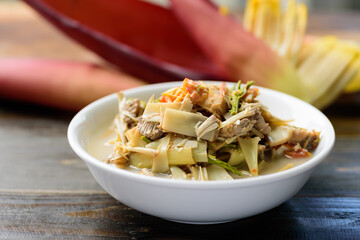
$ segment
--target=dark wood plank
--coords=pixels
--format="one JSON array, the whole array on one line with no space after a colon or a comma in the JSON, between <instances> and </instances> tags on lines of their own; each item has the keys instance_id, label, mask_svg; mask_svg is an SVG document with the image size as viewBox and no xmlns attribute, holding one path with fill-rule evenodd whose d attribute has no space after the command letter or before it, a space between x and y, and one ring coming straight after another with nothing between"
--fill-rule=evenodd
<instances>
[{"instance_id":1,"label":"dark wood plank","mask_svg":"<svg viewBox=\"0 0 360 240\"><path fill-rule=\"evenodd\" d=\"M78 195L54 194L50 195L38 194L10 194L2 193L0 199L0 236L9 238L24 237L33 237L37 239L54 237L59 238L73 237L79 239L84 239L90 237L99 237L135 239L197 239L212 238L220 234L224 237L232 237L251 236L255 239L261 238L272 239L296 239L300 238L313 239L356 239L360 233L360 197L311 197L301 196L295 197L284 204L268 212L249 218L225 224L202 226L181 224L171 222L137 212L119 203L106 194Z\"/></svg>"},{"instance_id":2,"label":"dark wood plank","mask_svg":"<svg viewBox=\"0 0 360 240\"><path fill-rule=\"evenodd\" d=\"M333 150L327 158L320 165L315 168L311 177L299 193L304 194L312 194L352 196L360 196L360 148L359 150L360 142L360 137L354 136L341 136L339 133Z\"/></svg>"},{"instance_id":3,"label":"dark wood plank","mask_svg":"<svg viewBox=\"0 0 360 240\"><path fill-rule=\"evenodd\" d=\"M0 100L0 189L15 190L59 190L64 191L68 190L85 191L102 191L101 189L92 177L83 161L76 156L71 149L68 143L66 135L68 125L74 113L66 112L38 106L10 101Z\"/></svg>"}]
</instances>

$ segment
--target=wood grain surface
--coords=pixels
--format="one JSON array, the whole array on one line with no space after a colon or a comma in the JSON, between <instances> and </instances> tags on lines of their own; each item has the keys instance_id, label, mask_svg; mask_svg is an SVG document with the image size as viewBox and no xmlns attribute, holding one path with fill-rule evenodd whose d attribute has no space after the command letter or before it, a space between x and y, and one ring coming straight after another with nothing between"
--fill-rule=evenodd
<instances>
[{"instance_id":1,"label":"wood grain surface","mask_svg":"<svg viewBox=\"0 0 360 240\"><path fill-rule=\"evenodd\" d=\"M254 239L291 239L356 239L360 233L359 225L360 217L360 202L358 197L329 197L307 196L298 195L280 206L263 214L229 223L214 225L189 225L171 222L137 212L121 204L106 194L13 194L1 193L0 198L0 222L4 222L0 226L0 237L11 239L19 239L24 237L38 239L44 239L65 237L78 239L112 238L135 239L225 239L232 237L239 239L246 236L250 236Z\"/></svg>"},{"instance_id":2,"label":"wood grain surface","mask_svg":"<svg viewBox=\"0 0 360 240\"><path fill-rule=\"evenodd\" d=\"M118 202L101 189L92 177L86 166L72 151L68 144L66 137L67 125L75 113L61 111L29 104L0 99L0 239L166 239L241 239L249 236L253 239L360 239L360 105L352 102L338 102L324 111L334 126L337 136L335 147L327 159L315 169L311 178L296 196L280 206L263 214L229 223L210 226L200 226L175 223L140 213ZM40 18L23 3L0 2L0 57L39 57L83 60L102 64L102 60L63 36ZM315 34L333 33L342 36L360 40L360 14L350 14L321 14L313 16L310 20L310 31Z\"/></svg>"}]
</instances>

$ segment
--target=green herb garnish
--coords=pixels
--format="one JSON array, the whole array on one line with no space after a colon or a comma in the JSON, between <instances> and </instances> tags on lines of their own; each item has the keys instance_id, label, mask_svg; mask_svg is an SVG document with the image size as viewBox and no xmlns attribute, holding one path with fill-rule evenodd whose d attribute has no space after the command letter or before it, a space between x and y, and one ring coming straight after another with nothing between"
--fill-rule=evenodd
<instances>
[{"instance_id":1,"label":"green herb garnish","mask_svg":"<svg viewBox=\"0 0 360 240\"><path fill-rule=\"evenodd\" d=\"M234 144L229 144L225 145L218 150L220 151L228 149L237 149L238 147L238 145Z\"/></svg>"},{"instance_id":2,"label":"green herb garnish","mask_svg":"<svg viewBox=\"0 0 360 240\"><path fill-rule=\"evenodd\" d=\"M200 96L201 96L201 86L199 84L197 87L197 91Z\"/></svg>"},{"instance_id":3,"label":"green herb garnish","mask_svg":"<svg viewBox=\"0 0 360 240\"><path fill-rule=\"evenodd\" d=\"M230 113L233 115L237 114L238 112L240 102L241 98L245 95L247 91L254 83L254 81L248 81L245 87L241 87L241 81L238 81L235 85L234 89L232 92L230 97L231 101L231 108Z\"/></svg>"},{"instance_id":4,"label":"green herb garnish","mask_svg":"<svg viewBox=\"0 0 360 240\"><path fill-rule=\"evenodd\" d=\"M152 140L144 136L141 136L141 140L145 141L147 143L151 143L152 141Z\"/></svg>"},{"instance_id":5,"label":"green herb garnish","mask_svg":"<svg viewBox=\"0 0 360 240\"><path fill-rule=\"evenodd\" d=\"M237 175L242 176L241 172L238 171L238 169L230 165L229 164L218 159L216 157L209 154L208 155L208 163L216 165L232 172Z\"/></svg>"}]
</instances>

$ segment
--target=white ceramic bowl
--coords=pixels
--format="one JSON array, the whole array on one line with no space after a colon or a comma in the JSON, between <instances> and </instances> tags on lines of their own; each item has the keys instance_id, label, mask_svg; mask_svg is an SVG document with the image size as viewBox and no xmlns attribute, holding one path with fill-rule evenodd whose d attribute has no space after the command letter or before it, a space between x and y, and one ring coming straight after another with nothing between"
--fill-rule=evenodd
<instances>
[{"instance_id":1,"label":"white ceramic bowl","mask_svg":"<svg viewBox=\"0 0 360 240\"><path fill-rule=\"evenodd\" d=\"M198 224L207 224L231 221L261 213L277 206L286 201L296 194L309 178L315 166L319 164L329 153L334 145L335 137L334 130L329 120L318 110L312 106L294 97L272 90L260 88L260 95L258 99L269 108L270 112L277 117L285 119L295 119L293 125L321 131L321 139L319 145L313 154L312 159L301 165L285 171L259 177L222 182L215 181L203 182L182 181L145 176L126 171L109 165L91 156L88 151L90 137L100 128L110 124L118 110L117 103L117 98L115 94L100 99L89 105L79 112L70 123L68 131L68 139L71 146L77 155L84 160L93 176L104 189L112 196L127 206L147 214L174 221ZM168 83L149 85L124 91L126 96L146 100L153 94L160 95L160 93L172 87L181 85L181 81Z\"/></svg>"}]
</instances>

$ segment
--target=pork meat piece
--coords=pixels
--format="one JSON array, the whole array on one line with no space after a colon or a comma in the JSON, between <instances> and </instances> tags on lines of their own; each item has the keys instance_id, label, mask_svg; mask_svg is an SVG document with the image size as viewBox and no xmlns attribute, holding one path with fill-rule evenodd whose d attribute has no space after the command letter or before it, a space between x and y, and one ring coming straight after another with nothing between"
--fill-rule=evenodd
<instances>
[{"instance_id":1,"label":"pork meat piece","mask_svg":"<svg viewBox=\"0 0 360 240\"><path fill-rule=\"evenodd\" d=\"M247 118L246 118L239 120L234 123L228 125L220 129L219 133L219 137L227 138L243 136L247 135L250 130L252 129L255 123L255 121L252 121Z\"/></svg>"},{"instance_id":2,"label":"pork meat piece","mask_svg":"<svg viewBox=\"0 0 360 240\"><path fill-rule=\"evenodd\" d=\"M320 138L319 135L321 134L318 132L312 131L310 132L305 129L296 127L293 127L293 129L291 137L289 141L287 142L290 144L295 145L298 143L299 143L301 147L310 151L314 150L317 146L319 142Z\"/></svg>"},{"instance_id":3,"label":"pork meat piece","mask_svg":"<svg viewBox=\"0 0 360 240\"><path fill-rule=\"evenodd\" d=\"M128 100L124 103L123 110L125 113L124 115L124 119L125 123L130 127L128 128L132 128L136 123L134 119L140 115L141 115L144 109L142 107L139 99L130 99L132 100Z\"/></svg>"},{"instance_id":4,"label":"pork meat piece","mask_svg":"<svg viewBox=\"0 0 360 240\"><path fill-rule=\"evenodd\" d=\"M250 117L251 120L255 120L257 122L254 124L254 128L261 132L262 134L267 135L271 132L271 128L268 123L266 123L264 119L259 110L256 110L256 112L254 116Z\"/></svg>"},{"instance_id":5,"label":"pork meat piece","mask_svg":"<svg viewBox=\"0 0 360 240\"><path fill-rule=\"evenodd\" d=\"M152 140L155 140L160 138L163 136L164 132L160 129L159 128L160 123L155 121L150 121L140 117L139 120L139 122L137 126L140 134Z\"/></svg>"}]
</instances>

